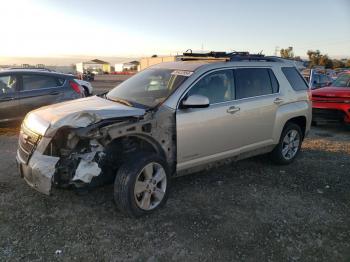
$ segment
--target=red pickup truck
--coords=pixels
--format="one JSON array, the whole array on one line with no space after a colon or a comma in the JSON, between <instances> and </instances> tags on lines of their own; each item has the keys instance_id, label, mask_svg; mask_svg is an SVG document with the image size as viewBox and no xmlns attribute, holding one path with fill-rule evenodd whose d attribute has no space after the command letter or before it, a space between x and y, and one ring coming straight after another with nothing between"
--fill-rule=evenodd
<instances>
[{"instance_id":1,"label":"red pickup truck","mask_svg":"<svg viewBox=\"0 0 350 262\"><path fill-rule=\"evenodd\" d=\"M342 74L335 80L331 86L329 86L313 90L312 91L313 122L316 123L322 121L339 121L347 123L345 124L350 124L350 71Z\"/></svg>"}]
</instances>

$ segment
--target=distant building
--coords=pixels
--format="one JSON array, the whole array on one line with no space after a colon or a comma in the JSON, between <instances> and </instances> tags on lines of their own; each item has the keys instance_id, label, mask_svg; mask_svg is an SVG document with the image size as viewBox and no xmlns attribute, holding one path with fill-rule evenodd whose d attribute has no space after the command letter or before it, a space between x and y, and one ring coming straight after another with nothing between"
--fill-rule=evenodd
<instances>
[{"instance_id":1,"label":"distant building","mask_svg":"<svg viewBox=\"0 0 350 262\"><path fill-rule=\"evenodd\" d=\"M140 63L139 61L133 61L125 63L123 65L123 71L137 71L138 69L138 65L139 67Z\"/></svg>"},{"instance_id":2,"label":"distant building","mask_svg":"<svg viewBox=\"0 0 350 262\"><path fill-rule=\"evenodd\" d=\"M143 58L140 61L140 68L139 66L140 71L145 69L153 65L154 65L165 62L173 62L177 60L177 56L166 56L162 57L154 56L153 57Z\"/></svg>"},{"instance_id":3,"label":"distant building","mask_svg":"<svg viewBox=\"0 0 350 262\"><path fill-rule=\"evenodd\" d=\"M136 61L132 61L124 63L119 63L114 65L115 72L119 72L132 71L138 71L140 63L141 62L134 60Z\"/></svg>"},{"instance_id":4,"label":"distant building","mask_svg":"<svg viewBox=\"0 0 350 262\"><path fill-rule=\"evenodd\" d=\"M89 71L95 74L99 74L110 73L111 71L111 65L107 62L97 59L95 59L90 61L78 63L76 65L76 69L78 73L83 73L87 71Z\"/></svg>"},{"instance_id":5,"label":"distant building","mask_svg":"<svg viewBox=\"0 0 350 262\"><path fill-rule=\"evenodd\" d=\"M123 70L123 63L117 63L119 64L115 64L114 69L115 72L122 72Z\"/></svg>"}]
</instances>

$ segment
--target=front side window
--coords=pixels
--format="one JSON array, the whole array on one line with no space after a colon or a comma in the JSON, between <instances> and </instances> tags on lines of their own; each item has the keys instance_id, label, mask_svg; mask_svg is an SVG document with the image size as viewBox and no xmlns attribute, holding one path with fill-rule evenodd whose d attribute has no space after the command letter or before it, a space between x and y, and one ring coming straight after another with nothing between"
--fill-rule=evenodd
<instances>
[{"instance_id":1,"label":"front side window","mask_svg":"<svg viewBox=\"0 0 350 262\"><path fill-rule=\"evenodd\" d=\"M350 74L342 74L344 75L340 75L335 81L332 86L337 87L350 87Z\"/></svg>"},{"instance_id":2,"label":"front side window","mask_svg":"<svg viewBox=\"0 0 350 262\"><path fill-rule=\"evenodd\" d=\"M282 70L283 73L294 90L298 91L301 90L308 90L308 86L307 84L301 75L297 70L296 68L292 67L283 67Z\"/></svg>"},{"instance_id":3,"label":"front side window","mask_svg":"<svg viewBox=\"0 0 350 262\"><path fill-rule=\"evenodd\" d=\"M233 70L223 70L221 71L214 72L204 77L192 87L188 94L188 95L192 95L196 94L201 95L208 97L210 104L220 103L221 102L230 101L234 99L234 87Z\"/></svg>"},{"instance_id":4,"label":"front side window","mask_svg":"<svg viewBox=\"0 0 350 262\"><path fill-rule=\"evenodd\" d=\"M154 69L147 69L139 73L125 81L110 91L106 96L107 99L114 101L123 101L134 106L154 107L161 103L175 90L185 81L192 72L167 69Z\"/></svg>"},{"instance_id":5,"label":"front side window","mask_svg":"<svg viewBox=\"0 0 350 262\"><path fill-rule=\"evenodd\" d=\"M8 75L10 76L0 76L0 95L4 94L8 94L15 93L16 91L17 82L17 78L16 76L12 76Z\"/></svg>"},{"instance_id":6,"label":"front side window","mask_svg":"<svg viewBox=\"0 0 350 262\"><path fill-rule=\"evenodd\" d=\"M23 90L35 90L39 89L48 88L58 87L59 85L59 83L55 77L40 75L23 75Z\"/></svg>"},{"instance_id":7,"label":"front side window","mask_svg":"<svg viewBox=\"0 0 350 262\"><path fill-rule=\"evenodd\" d=\"M273 73L270 69L264 68L242 68L234 70L235 74L236 99L240 99L258 96L272 94L278 92L278 83Z\"/></svg>"}]
</instances>

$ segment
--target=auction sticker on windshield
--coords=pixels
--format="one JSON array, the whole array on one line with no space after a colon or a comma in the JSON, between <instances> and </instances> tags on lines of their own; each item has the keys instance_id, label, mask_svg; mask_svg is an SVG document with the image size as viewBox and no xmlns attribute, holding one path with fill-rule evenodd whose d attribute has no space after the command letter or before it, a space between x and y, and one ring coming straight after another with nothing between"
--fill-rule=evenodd
<instances>
[{"instance_id":1,"label":"auction sticker on windshield","mask_svg":"<svg viewBox=\"0 0 350 262\"><path fill-rule=\"evenodd\" d=\"M172 72L171 75L176 75L189 77L190 76L194 73L190 71L178 70L176 70Z\"/></svg>"}]
</instances>

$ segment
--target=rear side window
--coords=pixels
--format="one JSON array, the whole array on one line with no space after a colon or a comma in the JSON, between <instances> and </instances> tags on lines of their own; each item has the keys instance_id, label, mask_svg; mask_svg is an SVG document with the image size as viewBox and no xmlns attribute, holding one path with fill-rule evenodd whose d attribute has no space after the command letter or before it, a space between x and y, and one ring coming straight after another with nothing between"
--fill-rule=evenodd
<instances>
[{"instance_id":1,"label":"rear side window","mask_svg":"<svg viewBox=\"0 0 350 262\"><path fill-rule=\"evenodd\" d=\"M235 77L236 99L239 99L252 97L277 93L279 89L279 86L277 80L274 75L271 69L263 68L243 68L234 70Z\"/></svg>"},{"instance_id":2,"label":"rear side window","mask_svg":"<svg viewBox=\"0 0 350 262\"><path fill-rule=\"evenodd\" d=\"M309 88L307 84L296 68L292 67L282 67L282 71L290 84L294 90L298 91L301 90L308 90Z\"/></svg>"},{"instance_id":3,"label":"rear side window","mask_svg":"<svg viewBox=\"0 0 350 262\"><path fill-rule=\"evenodd\" d=\"M41 75L23 75L23 90L35 90L40 89L57 87L61 85L57 78L56 77Z\"/></svg>"},{"instance_id":4,"label":"rear side window","mask_svg":"<svg viewBox=\"0 0 350 262\"><path fill-rule=\"evenodd\" d=\"M15 93L17 84L17 78L18 77L9 75L7 76L0 76L0 95L4 94L8 94Z\"/></svg>"}]
</instances>

